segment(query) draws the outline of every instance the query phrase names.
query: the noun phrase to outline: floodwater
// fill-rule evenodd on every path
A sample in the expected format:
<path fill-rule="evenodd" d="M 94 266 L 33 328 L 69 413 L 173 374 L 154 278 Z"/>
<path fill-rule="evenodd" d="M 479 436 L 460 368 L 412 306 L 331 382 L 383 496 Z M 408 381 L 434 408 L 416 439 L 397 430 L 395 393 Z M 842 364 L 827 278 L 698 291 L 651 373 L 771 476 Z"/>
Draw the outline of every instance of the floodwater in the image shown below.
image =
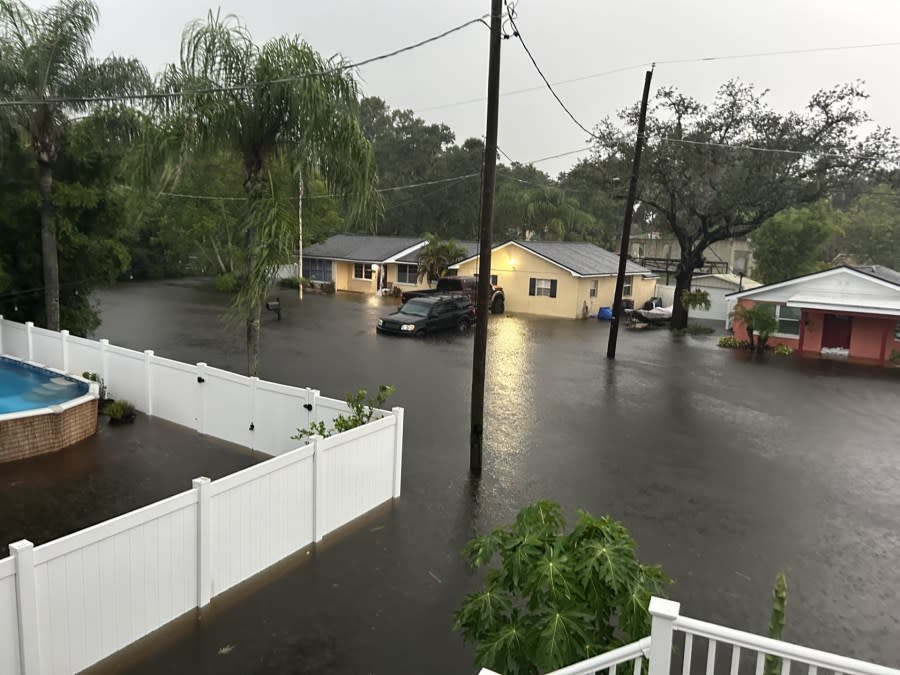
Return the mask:
<path fill-rule="evenodd" d="M 759 358 L 716 348 L 716 336 L 674 338 L 667 331 L 621 332 L 617 361 L 606 361 L 606 323 L 501 316 L 490 318 L 484 471 L 480 481 L 468 476 L 468 424 L 472 337 L 459 335 L 416 340 L 375 335 L 374 321 L 396 301 L 358 296 L 309 296 L 301 303 L 282 290 L 283 321 L 264 317 L 260 376 L 280 382 L 315 387 L 331 397 L 385 383 L 397 386 L 392 404 L 406 406 L 402 497 L 219 601 L 198 622 L 186 620 L 113 659 L 98 671 L 137 673 L 474 673 L 471 650 L 452 630 L 452 612 L 480 580 L 466 569 L 458 553 L 470 537 L 511 520 L 519 507 L 543 498 L 560 501 L 571 515 L 579 508 L 621 519 L 634 535 L 643 561 L 660 564 L 677 582 L 670 593 L 686 615 L 764 633 L 776 572 L 786 571 L 789 589 L 785 639 L 897 667 L 900 663 L 900 617 L 896 604 L 900 568 L 900 370 L 790 357 Z M 218 320 L 226 299 L 194 281 L 130 284 L 101 294 L 103 325 L 95 337 L 177 359 L 244 371 L 240 330 L 227 328 Z"/>

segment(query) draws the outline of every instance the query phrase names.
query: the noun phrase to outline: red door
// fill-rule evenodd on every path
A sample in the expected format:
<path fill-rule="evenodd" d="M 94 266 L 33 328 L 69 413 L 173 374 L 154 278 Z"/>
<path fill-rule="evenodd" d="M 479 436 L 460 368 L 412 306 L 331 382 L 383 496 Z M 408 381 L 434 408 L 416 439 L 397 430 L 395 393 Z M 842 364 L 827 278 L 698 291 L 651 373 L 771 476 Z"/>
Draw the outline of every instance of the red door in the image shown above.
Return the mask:
<path fill-rule="evenodd" d="M 825 314 L 824 321 L 822 343 L 822 348 L 834 348 L 849 349 L 851 336 L 852 322 L 852 318 L 848 316 L 842 316 L 830 314 Z"/>

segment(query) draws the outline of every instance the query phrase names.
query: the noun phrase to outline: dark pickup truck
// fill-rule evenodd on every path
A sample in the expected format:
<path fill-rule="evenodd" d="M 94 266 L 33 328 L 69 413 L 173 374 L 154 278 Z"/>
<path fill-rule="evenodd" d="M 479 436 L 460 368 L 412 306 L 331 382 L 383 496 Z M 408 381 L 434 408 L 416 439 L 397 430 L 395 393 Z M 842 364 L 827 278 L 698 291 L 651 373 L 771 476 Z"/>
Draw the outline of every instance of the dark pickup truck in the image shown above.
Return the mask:
<path fill-rule="evenodd" d="M 461 333 L 466 333 L 475 321 L 474 307 L 468 297 L 460 294 L 453 295 L 439 295 L 412 299 L 400 307 L 398 311 L 378 319 L 376 328 L 377 332 L 400 335 L 412 335 L 420 337 L 438 330 L 453 329 Z"/>
<path fill-rule="evenodd" d="M 465 294 L 477 308 L 477 276 L 448 276 L 438 279 L 436 288 L 432 289 L 404 292 L 401 297 L 403 304 L 413 298 L 428 297 L 437 295 L 458 294 Z M 502 288 L 491 284 L 490 297 L 488 307 L 493 314 L 502 314 L 505 310 L 505 296 Z"/>

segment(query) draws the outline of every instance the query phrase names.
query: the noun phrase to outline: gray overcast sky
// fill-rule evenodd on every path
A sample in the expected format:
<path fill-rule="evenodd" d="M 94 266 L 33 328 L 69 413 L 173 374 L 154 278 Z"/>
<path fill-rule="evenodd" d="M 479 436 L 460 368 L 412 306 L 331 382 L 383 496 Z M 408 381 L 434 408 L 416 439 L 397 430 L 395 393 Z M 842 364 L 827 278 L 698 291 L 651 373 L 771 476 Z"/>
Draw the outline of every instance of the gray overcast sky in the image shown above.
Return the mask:
<path fill-rule="evenodd" d="M 649 61 L 900 41 L 900 1 L 892 0 L 637 0 L 622 2 L 596 0 L 520 0 L 517 23 L 529 47 L 552 83 Z M 257 42 L 282 33 L 298 33 L 325 56 L 338 52 L 355 61 L 425 38 L 490 11 L 490 0 L 296 0 L 223 0 L 221 10 L 243 18 Z M 770 103 L 781 111 L 802 107 L 814 91 L 853 79 L 864 80 L 871 97 L 867 108 L 876 123 L 900 130 L 900 89 L 896 80 L 900 47 L 880 48 L 657 66 L 652 88 L 673 85 L 707 103 L 721 83 L 734 76 L 771 90 Z M 485 96 L 488 30 L 477 24 L 424 48 L 361 69 L 363 93 L 383 97 L 392 108 L 412 108 L 428 121 L 448 123 L 459 140 L 484 134 L 485 102 L 434 108 Z M 142 59 L 155 72 L 166 62 L 177 60 L 180 34 L 187 21 L 204 16 L 212 4 L 207 0 L 99 0 L 101 19 L 94 45 L 98 57 L 113 52 Z M 525 161 L 583 147 L 587 137 L 565 115 L 546 90 L 501 98 L 499 144 L 514 160 Z M 586 127 L 639 99 L 643 81 L 643 67 L 616 74 L 559 86 L 556 91 Z M 501 93 L 542 84 L 520 45 L 513 39 L 503 42 Z M 552 175 L 564 170 L 578 158 L 572 156 L 538 164 Z"/>

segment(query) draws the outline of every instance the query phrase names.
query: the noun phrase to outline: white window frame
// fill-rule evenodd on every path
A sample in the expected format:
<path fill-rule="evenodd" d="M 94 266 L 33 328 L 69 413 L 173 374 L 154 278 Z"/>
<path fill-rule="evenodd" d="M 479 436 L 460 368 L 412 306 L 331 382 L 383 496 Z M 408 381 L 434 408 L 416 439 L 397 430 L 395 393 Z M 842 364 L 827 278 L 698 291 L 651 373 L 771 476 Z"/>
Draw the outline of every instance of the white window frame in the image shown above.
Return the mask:
<path fill-rule="evenodd" d="M 535 297 L 551 297 L 552 281 L 551 279 L 535 278 Z"/>
<path fill-rule="evenodd" d="M 397 263 L 397 284 L 402 285 L 417 285 L 418 281 L 418 265 L 414 263 Z M 413 268 L 413 281 L 401 281 L 401 268 Z M 409 270 L 405 270 L 408 276 Z"/>
<path fill-rule="evenodd" d="M 793 339 L 799 339 L 801 324 L 803 320 L 802 309 L 794 307 L 787 307 L 787 305 L 779 304 L 775 306 L 775 315 L 776 319 L 779 323 L 779 328 L 781 320 L 788 321 L 797 321 L 797 333 L 784 333 L 776 330 L 772 335 L 774 337 Z M 799 315 L 796 319 L 792 317 L 782 318 L 781 313 L 782 308 L 786 308 L 799 311 Z"/>
<path fill-rule="evenodd" d="M 358 280 L 366 280 L 371 281 L 374 275 L 374 274 L 371 268 L 371 264 L 363 263 L 354 263 L 353 274 L 353 279 Z M 357 270 L 357 265 L 362 267 L 364 276 L 357 276 L 356 272 Z"/>
<path fill-rule="evenodd" d="M 632 297 L 633 293 L 633 276 L 625 276 L 624 280 L 623 291 L 623 297 Z"/>

